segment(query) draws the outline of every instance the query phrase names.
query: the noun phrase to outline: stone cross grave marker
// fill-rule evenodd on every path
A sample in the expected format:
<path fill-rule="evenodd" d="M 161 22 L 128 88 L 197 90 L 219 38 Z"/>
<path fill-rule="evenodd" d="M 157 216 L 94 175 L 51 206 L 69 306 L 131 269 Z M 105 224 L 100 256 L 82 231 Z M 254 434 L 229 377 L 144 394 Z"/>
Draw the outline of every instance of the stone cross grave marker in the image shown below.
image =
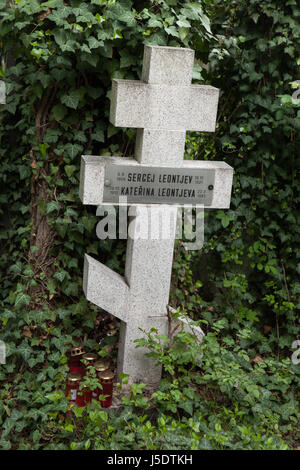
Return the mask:
<path fill-rule="evenodd" d="M 5 83 L 2 81 L 0 81 L 0 104 L 4 104 L 6 103 L 5 92 Z"/>
<path fill-rule="evenodd" d="M 194 50 L 182 48 L 145 46 L 141 81 L 123 80 L 114 79 L 112 86 L 110 120 L 114 126 L 137 128 L 135 158 L 83 156 L 81 167 L 80 198 L 84 204 L 105 205 L 118 205 L 118 196 L 129 194 L 128 201 L 134 211 L 132 236 L 127 241 L 125 276 L 121 276 L 90 256 L 85 255 L 83 287 L 87 299 L 120 319 L 121 323 L 117 374 L 129 373 L 132 380 L 155 384 L 160 380 L 161 368 L 156 366 L 151 358 L 145 357 L 145 350 L 136 347 L 134 340 L 142 336 L 141 328 L 145 330 L 156 328 L 159 334 L 169 335 L 170 326 L 167 308 L 168 304 L 173 257 L 175 229 L 168 239 L 138 239 L 137 234 L 141 225 L 146 224 L 151 217 L 152 203 L 164 203 L 160 206 L 163 219 L 170 219 L 177 211 L 176 204 L 187 202 L 211 208 L 228 208 L 230 203 L 233 169 L 223 162 L 183 161 L 186 129 L 211 132 L 215 130 L 219 90 L 211 86 L 191 85 L 194 56 Z M 192 327 L 186 318 L 172 320 L 175 324 L 182 320 L 184 329 L 191 331 L 201 339 L 203 333 L 200 328 Z M 179 192 L 182 187 L 191 192 Z M 194 187 L 193 194 L 188 188 Z M 133 184 L 137 180 L 138 187 Z"/>

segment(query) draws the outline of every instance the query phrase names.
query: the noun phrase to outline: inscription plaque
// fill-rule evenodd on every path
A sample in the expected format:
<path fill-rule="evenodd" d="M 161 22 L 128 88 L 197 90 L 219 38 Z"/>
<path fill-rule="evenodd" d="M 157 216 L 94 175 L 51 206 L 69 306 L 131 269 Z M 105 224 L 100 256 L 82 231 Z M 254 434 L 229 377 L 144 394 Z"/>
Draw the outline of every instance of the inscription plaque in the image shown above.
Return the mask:
<path fill-rule="evenodd" d="M 105 164 L 105 175 L 103 199 L 103 203 L 119 203 L 119 196 L 127 196 L 127 203 L 146 204 L 188 204 L 210 206 L 212 202 L 213 196 L 215 173 L 215 169 L 198 169 L 136 166 Z"/>

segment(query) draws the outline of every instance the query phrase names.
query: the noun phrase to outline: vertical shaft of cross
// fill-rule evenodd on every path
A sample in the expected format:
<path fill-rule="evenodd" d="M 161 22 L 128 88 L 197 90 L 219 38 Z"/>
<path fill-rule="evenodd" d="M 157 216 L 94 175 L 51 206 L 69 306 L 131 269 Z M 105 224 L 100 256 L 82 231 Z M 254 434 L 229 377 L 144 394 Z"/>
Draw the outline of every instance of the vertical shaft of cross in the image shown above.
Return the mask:
<path fill-rule="evenodd" d="M 145 381 L 149 383 L 156 383 L 160 376 L 160 370 L 155 364 L 153 360 L 145 357 L 143 353 L 149 351 L 134 348 L 134 340 L 143 336 L 139 328 L 148 331 L 152 328 L 156 328 L 159 334 L 168 334 L 167 306 L 169 295 L 173 256 L 174 234 L 170 234 L 168 240 L 154 240 L 128 239 L 126 258 L 125 277 L 130 287 L 130 294 L 128 304 L 128 315 L 129 321 L 126 323 L 122 322 L 119 344 L 118 373 L 123 372 L 129 374 L 136 381 Z M 152 207 L 135 207 L 135 219 L 133 223 L 135 236 L 139 224 L 147 224 L 151 217 Z M 161 214 L 163 219 L 169 218 L 171 213 L 175 211 L 175 207 L 165 207 Z"/>
<path fill-rule="evenodd" d="M 192 74 L 194 60 L 194 51 L 189 49 L 169 48 L 161 48 L 145 47 L 144 52 L 142 76 L 142 81 L 148 84 L 158 86 L 162 88 L 176 86 L 191 86 Z M 161 129 L 159 123 L 154 127 L 137 129 L 137 133 L 135 153 L 135 157 L 140 163 L 179 166 L 183 159 L 185 144 L 185 130 Z M 175 104 L 167 101 L 159 105 L 167 107 Z M 178 117 L 180 120 L 180 113 Z"/>

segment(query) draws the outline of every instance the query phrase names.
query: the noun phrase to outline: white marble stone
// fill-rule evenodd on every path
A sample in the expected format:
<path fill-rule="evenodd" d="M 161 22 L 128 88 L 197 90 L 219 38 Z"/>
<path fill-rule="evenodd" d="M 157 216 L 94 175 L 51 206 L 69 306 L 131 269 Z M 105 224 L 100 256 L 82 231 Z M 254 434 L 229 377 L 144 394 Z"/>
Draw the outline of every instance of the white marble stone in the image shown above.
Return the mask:
<path fill-rule="evenodd" d="M 192 85 L 194 86 L 171 86 L 159 84 L 149 84 L 138 81 L 115 79 L 113 81 L 111 99 L 111 123 L 118 127 L 126 127 L 150 129 L 169 130 L 185 132 L 187 130 L 200 130 L 210 132 L 215 130 L 218 99 L 219 95 L 219 90 L 210 86 Z"/>
<path fill-rule="evenodd" d="M 171 86 L 176 85 L 190 85 L 192 78 L 192 74 L 194 62 L 194 50 L 185 48 L 166 47 L 156 46 L 145 46 L 144 51 L 142 75 L 142 82 L 153 84 L 158 84 L 160 83 Z"/>
<path fill-rule="evenodd" d="M 122 320 L 127 321 L 127 308 L 129 297 L 129 288 L 124 278 L 90 256 L 85 255 L 84 266 L 83 289 L 87 299 L 96 305 L 102 308 Z"/>
<path fill-rule="evenodd" d="M 108 157 L 86 156 L 82 156 L 81 160 L 80 179 L 80 184 L 79 195 L 81 200 L 83 204 L 94 204 L 98 205 L 97 200 L 102 202 L 103 198 L 104 185 L 105 163 Z"/>
<path fill-rule="evenodd" d="M 161 166 L 176 166 L 181 159 L 185 148 L 185 131 L 170 131 L 154 129 L 137 129 L 135 152 L 135 157 L 138 162 L 143 161 L 144 164 L 151 165 L 153 164 L 153 155 L 157 154 L 161 156 Z"/>

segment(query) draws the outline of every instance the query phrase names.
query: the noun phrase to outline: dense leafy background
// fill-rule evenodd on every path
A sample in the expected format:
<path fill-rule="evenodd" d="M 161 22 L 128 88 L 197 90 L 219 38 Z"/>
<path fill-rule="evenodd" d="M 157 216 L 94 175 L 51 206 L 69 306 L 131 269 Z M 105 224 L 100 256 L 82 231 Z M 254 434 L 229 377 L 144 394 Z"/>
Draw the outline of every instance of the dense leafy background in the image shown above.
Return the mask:
<path fill-rule="evenodd" d="M 6 8 L 6 1 L 0 0 L 1 73 L 7 84 L 7 104 L 1 108 L 0 146 L 0 201 L 1 338 L 8 346 L 7 365 L 1 366 L 0 415 L 2 448 L 155 448 L 283 448 L 299 446 L 299 366 L 291 364 L 292 342 L 299 338 L 299 245 L 299 185 L 297 179 L 297 151 L 299 147 L 299 108 L 291 99 L 293 81 L 299 78 L 299 10 L 295 1 L 187 1 L 77 0 L 15 1 Z M 191 47 L 196 51 L 195 81 L 217 85 L 222 91 L 216 135 L 189 134 L 186 158 L 225 160 L 236 169 L 231 210 L 208 212 L 206 226 L 206 245 L 201 252 L 186 252 L 178 242 L 175 253 L 171 303 L 200 321 L 208 336 L 200 347 L 188 335 L 180 334 L 171 346 L 166 337 L 159 342 L 152 331 L 146 340 L 152 355 L 163 364 L 165 373 L 159 391 L 151 397 L 144 394 L 142 385 L 133 385 L 121 413 L 109 415 L 94 404 L 71 419 L 65 419 L 66 401 L 61 395 L 66 374 L 66 352 L 70 344 L 84 340 L 90 348 L 98 348 L 95 339 L 96 308 L 85 301 L 81 286 L 83 256 L 86 251 L 122 273 L 125 244 L 111 241 L 99 242 L 95 235 L 96 218 L 94 209 L 83 207 L 78 197 L 80 155 L 84 154 L 131 155 L 134 147 L 134 130 L 114 129 L 108 121 L 111 78 L 140 78 L 144 43 Z M 203 351 L 201 367 L 195 358 Z"/>

